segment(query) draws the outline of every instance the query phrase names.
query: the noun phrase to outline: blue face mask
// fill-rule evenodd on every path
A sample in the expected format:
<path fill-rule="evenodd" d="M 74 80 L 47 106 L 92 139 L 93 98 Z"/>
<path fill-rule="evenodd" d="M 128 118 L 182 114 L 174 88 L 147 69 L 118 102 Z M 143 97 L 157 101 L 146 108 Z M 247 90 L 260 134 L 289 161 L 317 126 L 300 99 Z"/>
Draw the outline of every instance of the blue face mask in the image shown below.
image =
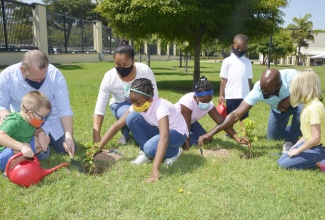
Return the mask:
<path fill-rule="evenodd" d="M 210 103 L 205 103 L 199 102 L 198 107 L 199 109 L 203 111 L 207 110 L 210 106 Z"/>
<path fill-rule="evenodd" d="M 32 87 L 37 90 L 40 89 L 40 88 L 43 84 L 45 80 L 45 79 L 40 82 L 33 81 L 28 79 L 25 79 L 26 82 Z"/>

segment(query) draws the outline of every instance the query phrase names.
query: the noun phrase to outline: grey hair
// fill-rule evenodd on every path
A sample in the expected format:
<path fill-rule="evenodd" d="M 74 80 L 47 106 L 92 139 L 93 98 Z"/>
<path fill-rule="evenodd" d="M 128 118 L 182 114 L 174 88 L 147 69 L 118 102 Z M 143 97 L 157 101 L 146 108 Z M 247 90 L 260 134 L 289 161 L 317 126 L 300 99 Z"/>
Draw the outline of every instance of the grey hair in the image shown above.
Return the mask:
<path fill-rule="evenodd" d="M 46 55 L 46 54 L 39 50 L 29 50 L 23 55 L 22 64 L 26 69 L 28 69 L 33 65 L 34 65 L 39 69 L 43 69 L 48 67 L 49 61 L 47 56 Z"/>

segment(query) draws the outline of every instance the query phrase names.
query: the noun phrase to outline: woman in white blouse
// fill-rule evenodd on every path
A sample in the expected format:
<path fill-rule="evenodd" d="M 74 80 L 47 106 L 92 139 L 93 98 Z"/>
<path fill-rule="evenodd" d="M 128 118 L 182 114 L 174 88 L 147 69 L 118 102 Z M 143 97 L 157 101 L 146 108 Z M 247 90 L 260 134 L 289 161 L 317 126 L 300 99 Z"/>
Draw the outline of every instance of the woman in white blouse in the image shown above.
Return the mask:
<path fill-rule="evenodd" d="M 96 144 L 102 140 L 100 134 L 102 125 L 108 102 L 112 113 L 117 120 L 125 114 L 131 104 L 129 97 L 129 91 L 131 83 L 136 79 L 141 78 L 145 78 L 150 79 L 154 87 L 154 94 L 156 98 L 158 95 L 156 81 L 152 70 L 147 65 L 140 63 L 134 61 L 134 49 L 129 45 L 127 40 L 122 40 L 119 46 L 115 48 L 113 56 L 114 58 L 114 67 L 105 74 L 100 86 L 93 118 L 93 140 Z M 129 139 L 129 130 L 126 126 L 121 129 L 122 135 L 118 142 L 125 145 Z M 135 112 L 128 117 L 143 117 L 138 113 Z"/>

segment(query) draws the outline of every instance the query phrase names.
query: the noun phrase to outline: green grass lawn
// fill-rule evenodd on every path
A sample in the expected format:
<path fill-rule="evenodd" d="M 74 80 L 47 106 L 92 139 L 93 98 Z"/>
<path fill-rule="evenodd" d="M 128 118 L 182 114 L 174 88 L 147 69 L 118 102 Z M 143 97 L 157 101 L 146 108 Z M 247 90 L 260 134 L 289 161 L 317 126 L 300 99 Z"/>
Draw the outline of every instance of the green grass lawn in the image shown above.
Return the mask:
<path fill-rule="evenodd" d="M 269 106 L 260 103 L 250 111 L 250 119 L 256 121 L 255 135 L 259 138 L 257 142 L 253 142 L 253 159 L 241 159 L 240 155 L 249 153 L 248 149 L 225 137 L 224 131 L 215 135 L 213 141 L 204 148 L 223 148 L 230 151 L 230 157 L 201 157 L 198 148 L 194 148 L 182 154 L 172 167 L 161 166 L 161 176 L 159 181 L 151 184 L 144 182 L 149 177 L 152 163 L 134 166 L 129 162 L 136 157 L 139 149 L 132 141 L 127 146 L 118 146 L 117 141 L 122 134 L 118 133 L 106 148 L 118 147 L 124 154 L 124 158 L 111 166 L 101 175 L 80 174 L 73 169 L 62 168 L 44 178 L 40 183 L 29 188 L 23 188 L 11 183 L 7 178 L 0 177 L 0 202 L 2 207 L 0 213 L 0 219 L 167 219 L 325 219 L 325 212 L 322 206 L 324 198 L 323 186 L 325 175 L 318 170 L 288 171 L 277 167 L 277 162 L 283 141 L 266 141 L 266 135 Z M 74 136 L 78 146 L 75 159 L 80 160 L 84 159 L 85 145 L 92 141 L 92 117 L 100 84 L 105 72 L 113 67 L 113 63 L 95 63 L 55 64 L 64 74 L 68 83 L 74 115 Z M 155 73 L 160 97 L 166 98 L 174 103 L 184 94 L 192 91 L 193 69 L 193 61 L 189 61 L 189 68 L 186 74 L 177 61 L 151 61 L 151 68 Z M 221 63 L 201 61 L 201 73 L 214 83 L 215 91 L 214 103 L 217 103 L 219 88 L 219 74 Z M 50 159 L 41 163 L 44 168 L 48 169 L 61 163 L 70 161 L 68 156 L 57 155 L 52 151 Z M 112 116 L 108 107 L 103 126 L 103 134 L 115 120 Z M 199 121 L 208 131 L 215 126 L 214 122 L 207 116 Z M 258 80 L 265 66 L 253 65 L 254 75 L 253 83 Z M 325 89 L 325 67 L 315 67 L 314 69 L 318 74 Z M 293 66 L 278 66 L 279 70 Z M 238 123 L 234 127 L 238 131 Z"/>

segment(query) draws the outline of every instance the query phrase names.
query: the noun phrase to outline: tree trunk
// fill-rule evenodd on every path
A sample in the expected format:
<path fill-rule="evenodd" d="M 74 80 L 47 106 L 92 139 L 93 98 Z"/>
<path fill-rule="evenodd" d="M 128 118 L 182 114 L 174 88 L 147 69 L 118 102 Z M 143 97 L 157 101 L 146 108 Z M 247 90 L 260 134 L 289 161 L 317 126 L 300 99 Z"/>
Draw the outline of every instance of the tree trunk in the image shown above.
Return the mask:
<path fill-rule="evenodd" d="M 299 45 L 298 50 L 298 52 L 296 61 L 298 66 L 300 65 L 300 54 L 301 48 Z"/>
<path fill-rule="evenodd" d="M 147 64 L 149 67 L 150 69 L 150 54 L 151 50 L 150 52 L 151 48 L 151 46 L 152 45 L 148 44 L 147 58 Z"/>
<path fill-rule="evenodd" d="M 185 57 L 185 71 L 187 74 L 188 68 L 188 54 L 186 54 Z"/>
<path fill-rule="evenodd" d="M 180 66 L 178 67 L 182 67 L 182 50 L 180 48 Z"/>

